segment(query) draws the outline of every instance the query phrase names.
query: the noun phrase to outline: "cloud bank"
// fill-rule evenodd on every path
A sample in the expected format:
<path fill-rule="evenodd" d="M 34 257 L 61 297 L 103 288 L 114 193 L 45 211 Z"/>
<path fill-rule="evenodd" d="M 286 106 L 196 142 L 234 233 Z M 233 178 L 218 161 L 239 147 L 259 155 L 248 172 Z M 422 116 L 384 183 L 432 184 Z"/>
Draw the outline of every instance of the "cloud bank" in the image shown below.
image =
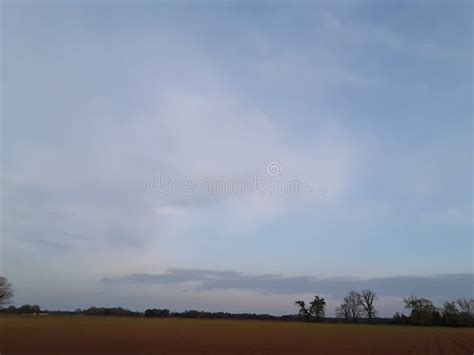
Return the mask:
<path fill-rule="evenodd" d="M 459 274 L 424 276 L 404 276 L 366 279 L 334 277 L 330 278 L 305 276 L 261 275 L 252 275 L 239 272 L 195 269 L 169 269 L 160 274 L 137 273 L 115 278 L 107 277 L 100 280 L 104 283 L 172 284 L 189 282 L 194 284 L 196 289 L 202 290 L 225 289 L 245 290 L 269 293 L 282 294 L 315 293 L 338 297 L 342 297 L 351 290 L 371 289 L 381 296 L 408 296 L 412 294 L 439 299 L 451 299 L 459 297 L 472 297 L 472 288 L 474 284 L 474 274 Z"/>

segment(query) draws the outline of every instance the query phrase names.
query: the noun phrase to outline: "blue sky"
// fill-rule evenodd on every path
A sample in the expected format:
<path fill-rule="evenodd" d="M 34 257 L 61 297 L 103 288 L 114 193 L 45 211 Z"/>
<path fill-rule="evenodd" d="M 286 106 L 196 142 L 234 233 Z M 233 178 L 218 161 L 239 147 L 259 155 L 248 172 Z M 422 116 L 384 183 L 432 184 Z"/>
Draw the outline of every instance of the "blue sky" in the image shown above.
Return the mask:
<path fill-rule="evenodd" d="M 118 304 L 138 309 L 149 307 L 291 313 L 293 299 L 317 293 L 327 297 L 331 310 L 340 300 L 340 279 L 348 280 L 347 287 L 370 285 L 380 296 L 380 313 L 387 315 L 401 309 L 401 295 L 385 285 L 395 279 L 402 289 L 439 300 L 456 296 L 445 289 L 459 290 L 459 296 L 472 296 L 472 266 L 472 5 L 468 2 L 245 2 L 118 3 L 105 1 L 80 3 L 2 3 L 2 208 L 1 271 L 14 283 L 17 303 L 35 303 L 55 309 Z M 192 192 L 184 193 L 175 188 L 159 193 L 150 190 L 150 181 L 159 176 L 175 181 L 240 181 L 257 177 L 317 182 L 318 193 L 274 191 L 266 194 L 250 189 L 241 194 Z M 162 279 L 174 270 L 188 271 L 190 277 L 162 283 Z M 207 287 L 202 275 L 220 280 L 219 287 Z M 270 177 L 266 169 L 271 162 L 279 166 L 278 176 Z M 260 277 L 273 286 L 266 288 L 250 287 Z M 439 284 L 414 289 L 413 277 L 423 285 Z M 135 275 L 151 275 L 136 283 Z"/>

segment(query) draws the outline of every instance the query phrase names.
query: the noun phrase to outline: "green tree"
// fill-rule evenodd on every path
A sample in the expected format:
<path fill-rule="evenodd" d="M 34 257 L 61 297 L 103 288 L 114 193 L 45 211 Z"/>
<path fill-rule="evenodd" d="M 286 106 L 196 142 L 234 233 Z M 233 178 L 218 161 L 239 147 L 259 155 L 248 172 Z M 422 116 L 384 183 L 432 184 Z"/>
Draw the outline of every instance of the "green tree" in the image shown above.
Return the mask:
<path fill-rule="evenodd" d="M 460 315 L 455 302 L 445 302 L 443 308 L 442 317 L 443 315 L 443 321 L 444 325 L 451 326 L 456 326 L 460 325 Z"/>
<path fill-rule="evenodd" d="M 439 313 L 436 309 L 431 300 L 424 298 L 419 298 L 413 295 L 409 297 L 404 299 L 403 301 L 405 304 L 405 308 L 411 309 L 410 322 L 416 325 L 434 325 L 440 317 Z"/>
<path fill-rule="evenodd" d="M 314 299 L 310 304 L 310 308 L 309 311 L 311 315 L 313 315 L 316 321 L 321 321 L 325 316 L 325 310 L 326 304 L 325 299 L 316 295 Z"/>
<path fill-rule="evenodd" d="M 38 313 L 42 311 L 38 305 L 31 305 L 25 304 L 17 309 L 18 313 Z"/>

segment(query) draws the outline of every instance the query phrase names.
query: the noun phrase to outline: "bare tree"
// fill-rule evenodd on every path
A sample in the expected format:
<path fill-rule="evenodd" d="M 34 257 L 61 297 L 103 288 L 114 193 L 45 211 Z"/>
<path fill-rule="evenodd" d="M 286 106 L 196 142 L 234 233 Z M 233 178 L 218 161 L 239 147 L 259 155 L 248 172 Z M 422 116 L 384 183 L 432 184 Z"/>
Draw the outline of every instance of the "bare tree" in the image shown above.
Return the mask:
<path fill-rule="evenodd" d="M 368 318 L 369 322 L 372 322 L 373 317 L 376 315 L 376 310 L 374 304 L 374 303 L 377 299 L 376 293 L 370 290 L 364 290 L 362 291 L 361 300 L 361 305 L 363 310 L 366 314 Z"/>
<path fill-rule="evenodd" d="M 13 296 L 13 289 L 11 284 L 8 280 L 8 279 L 4 277 L 0 277 L 0 307 L 5 304 L 9 304 L 11 299 Z"/>
<path fill-rule="evenodd" d="M 461 313 L 464 313 L 472 317 L 474 316 L 474 299 L 464 299 L 460 298 L 456 300 L 456 302 L 457 304 Z"/>
<path fill-rule="evenodd" d="M 350 316 L 350 312 L 348 307 L 346 303 L 344 303 L 340 305 L 342 306 L 336 307 L 336 317 L 340 318 L 344 318 L 344 322 L 347 323 L 348 323 Z"/>
<path fill-rule="evenodd" d="M 305 321 L 309 322 L 310 321 L 311 313 L 309 309 L 307 309 L 305 302 L 301 300 L 297 300 L 296 302 L 295 300 L 295 305 L 299 307 L 299 314 L 303 317 Z"/>
<path fill-rule="evenodd" d="M 474 326 L 474 299 L 461 299 L 461 298 L 456 301 L 459 309 L 460 324 L 464 326 Z"/>
<path fill-rule="evenodd" d="M 353 322 L 354 323 L 356 323 L 358 318 L 360 317 L 360 314 L 362 310 L 361 305 L 361 296 L 358 292 L 354 291 L 350 291 L 348 295 L 344 298 L 344 303 L 348 309 Z"/>

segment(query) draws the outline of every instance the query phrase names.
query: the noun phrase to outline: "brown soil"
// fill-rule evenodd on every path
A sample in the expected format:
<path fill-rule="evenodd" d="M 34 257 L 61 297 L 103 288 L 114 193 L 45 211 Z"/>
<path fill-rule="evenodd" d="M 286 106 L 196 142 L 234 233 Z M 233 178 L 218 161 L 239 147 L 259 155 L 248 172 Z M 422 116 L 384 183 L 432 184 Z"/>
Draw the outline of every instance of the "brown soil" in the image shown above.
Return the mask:
<path fill-rule="evenodd" d="M 331 324 L 310 324 L 294 322 L 176 319 L 70 316 L 4 316 L 0 317 L 0 355 L 31 354 L 102 354 L 273 354 L 398 354 L 474 354 L 474 331 L 470 329 L 430 328 L 394 326 L 345 325 Z"/>

